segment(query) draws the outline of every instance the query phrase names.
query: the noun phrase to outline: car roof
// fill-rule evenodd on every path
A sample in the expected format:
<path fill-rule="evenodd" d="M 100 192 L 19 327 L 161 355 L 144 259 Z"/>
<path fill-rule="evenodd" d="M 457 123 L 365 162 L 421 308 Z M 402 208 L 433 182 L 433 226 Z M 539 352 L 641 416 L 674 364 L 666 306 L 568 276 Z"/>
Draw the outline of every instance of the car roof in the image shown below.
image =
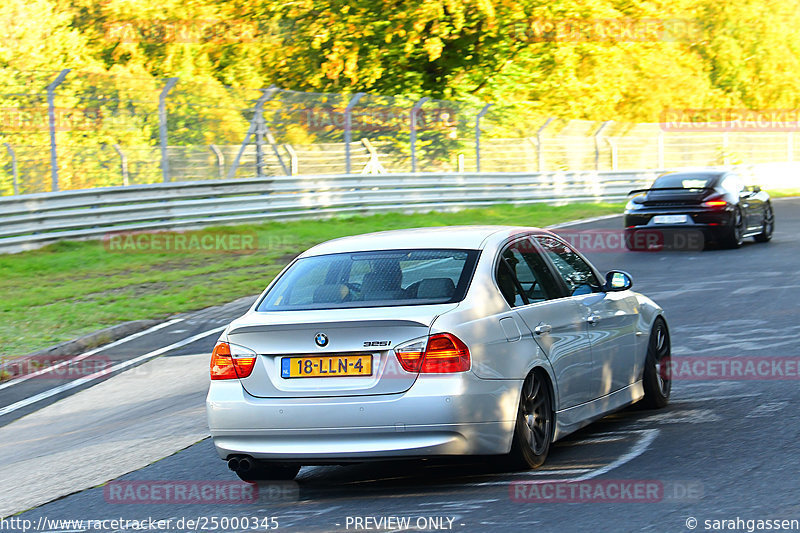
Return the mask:
<path fill-rule="evenodd" d="M 416 228 L 385 231 L 340 238 L 325 242 L 313 247 L 302 254 L 301 257 L 355 251 L 399 249 L 483 249 L 490 236 L 501 240 L 518 233 L 524 232 L 545 231 L 538 228 L 511 226 L 485 226 L 451 226 Z"/>
<path fill-rule="evenodd" d="M 696 171 L 682 171 L 668 172 L 660 175 L 657 179 L 664 177 L 678 177 L 683 176 L 700 178 L 707 179 L 719 177 L 729 173 L 729 170 L 698 170 Z"/>

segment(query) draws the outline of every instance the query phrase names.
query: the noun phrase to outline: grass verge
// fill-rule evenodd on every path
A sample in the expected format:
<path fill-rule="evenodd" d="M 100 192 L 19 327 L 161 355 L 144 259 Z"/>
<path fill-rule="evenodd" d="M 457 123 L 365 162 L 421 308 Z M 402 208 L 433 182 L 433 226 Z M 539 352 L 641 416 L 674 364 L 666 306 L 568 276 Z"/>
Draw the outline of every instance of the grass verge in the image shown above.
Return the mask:
<path fill-rule="evenodd" d="M 771 190 L 767 191 L 769 195 L 773 198 L 794 197 L 800 197 L 800 189 L 794 189 L 796 190 L 789 189 L 784 190 Z"/>
<path fill-rule="evenodd" d="M 151 251 L 133 241 L 63 241 L 35 251 L 0 257 L 0 290 L 5 296 L 0 302 L 0 356 L 7 358 L 18 356 L 116 324 L 130 320 L 158 318 L 228 302 L 240 297 L 259 293 L 293 256 L 313 245 L 333 238 L 382 230 L 429 226 L 477 224 L 501 224 L 543 227 L 565 221 L 621 212 L 621 204 L 592 203 L 557 206 L 540 205 L 512 206 L 505 205 L 447 213 L 385 214 L 368 216 L 219 227 L 201 232 L 227 236 L 256 238 L 257 250 L 249 253 L 216 250 L 204 251 Z"/>

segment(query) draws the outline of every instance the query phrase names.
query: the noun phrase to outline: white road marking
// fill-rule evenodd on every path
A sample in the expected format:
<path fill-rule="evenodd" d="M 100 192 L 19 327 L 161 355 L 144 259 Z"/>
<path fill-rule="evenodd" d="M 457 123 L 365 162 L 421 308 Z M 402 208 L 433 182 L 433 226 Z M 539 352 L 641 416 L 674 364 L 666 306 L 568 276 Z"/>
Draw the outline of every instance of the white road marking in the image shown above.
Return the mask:
<path fill-rule="evenodd" d="M 579 445 L 592 444 L 621 441 L 627 438 L 623 435 L 616 434 L 618 435 L 612 436 L 613 435 L 595 437 L 571 441 L 559 441 L 559 446 L 575 446 Z"/>
<path fill-rule="evenodd" d="M 681 385 L 681 389 L 687 389 L 700 388 L 707 392 L 710 386 L 706 381 L 702 383 L 686 383 Z M 714 387 L 714 389 L 726 388 L 730 388 L 731 384 L 736 382 L 729 382 L 721 382 Z"/>
<path fill-rule="evenodd" d="M 703 401 L 722 400 L 726 400 L 743 399 L 761 396 L 761 393 L 754 393 L 750 394 L 731 395 L 721 396 L 695 397 L 682 398 L 678 400 L 670 399 L 670 404 L 676 404 L 698 402 Z"/>
<path fill-rule="evenodd" d="M 24 375 L 7 382 L 0 384 L 0 390 L 25 381 L 32 378 L 37 377 L 62 367 L 82 360 L 98 352 L 117 346 L 121 344 L 159 330 L 184 320 L 180 317 L 172 320 L 159 324 L 148 329 L 141 331 L 100 347 L 96 348 L 70 359 L 29 374 Z"/>
<path fill-rule="evenodd" d="M 224 330 L 226 326 L 222 326 L 201 333 L 147 353 L 135 358 L 120 363 L 109 368 L 97 372 L 35 395 L 0 409 L 0 416 L 2 416 L 40 401 L 61 393 L 81 386 L 87 383 L 136 364 L 156 357 L 174 349 L 184 346 L 218 332 Z"/>
<path fill-rule="evenodd" d="M 577 478 L 575 481 L 582 481 L 594 478 L 621 466 L 642 455 L 653 442 L 660 432 L 660 429 L 648 429 L 642 431 L 642 437 L 632 449 L 607 465 Z"/>
<path fill-rule="evenodd" d="M 609 214 L 611 215 L 606 215 L 588 218 L 572 221 L 557 224 L 548 226 L 545 229 L 551 230 L 579 225 L 586 224 L 609 219 L 623 216 L 620 214 Z"/>
<path fill-rule="evenodd" d="M 636 424 L 657 422 L 660 423 L 689 423 L 691 424 L 717 422 L 723 419 L 710 409 L 690 409 L 683 411 L 672 411 L 649 416 L 635 421 Z"/>
<path fill-rule="evenodd" d="M 788 406 L 789 402 L 785 401 L 780 401 L 776 402 L 771 402 L 763 404 L 758 406 L 749 414 L 744 418 L 754 418 L 765 417 L 782 410 Z"/>
<path fill-rule="evenodd" d="M 565 478 L 561 477 L 551 479 L 555 482 L 583 481 L 596 477 L 625 464 L 643 454 L 656 438 L 660 431 L 659 429 L 646 429 L 642 430 L 627 430 L 614 433 L 610 433 L 598 434 L 598 436 L 621 436 L 633 434 L 638 434 L 641 436 L 632 449 L 605 466 L 593 469 L 536 470 L 517 474 L 520 477 L 532 477 L 563 474 L 583 474 L 577 477 L 569 477 Z M 477 483 L 469 484 L 469 486 L 487 486 L 508 485 L 510 480 L 500 481 Z"/>
<path fill-rule="evenodd" d="M 589 472 L 593 469 L 590 468 L 577 468 L 573 469 L 561 469 L 539 470 L 535 470 L 535 471 L 507 474 L 505 475 L 512 476 L 542 476 L 558 474 L 581 474 Z"/>
<path fill-rule="evenodd" d="M 792 284 L 788 285 L 757 285 L 750 287 L 743 287 L 735 290 L 730 294 L 741 295 L 763 293 L 764 290 L 778 290 L 783 292 L 793 290 L 800 288 L 800 284 Z"/>
<path fill-rule="evenodd" d="M 454 507 L 458 507 L 466 505 L 471 505 L 483 503 L 492 503 L 500 500 L 496 498 L 492 499 L 469 500 L 458 502 L 442 502 L 420 503 L 420 506 L 433 506 Z"/>

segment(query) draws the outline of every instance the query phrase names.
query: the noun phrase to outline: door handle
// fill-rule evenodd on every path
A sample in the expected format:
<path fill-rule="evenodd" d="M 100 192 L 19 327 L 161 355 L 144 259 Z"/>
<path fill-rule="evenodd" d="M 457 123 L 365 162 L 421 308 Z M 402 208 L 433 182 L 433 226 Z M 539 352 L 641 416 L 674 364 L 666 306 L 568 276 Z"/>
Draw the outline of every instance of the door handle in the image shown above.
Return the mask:
<path fill-rule="evenodd" d="M 597 315 L 592 315 L 587 318 L 587 322 L 592 325 L 594 325 L 598 323 L 600 319 L 601 318 Z"/>
<path fill-rule="evenodd" d="M 534 329 L 535 334 L 540 335 L 542 335 L 546 333 L 550 333 L 552 329 L 552 326 L 548 324 L 542 323 L 538 324 Z"/>

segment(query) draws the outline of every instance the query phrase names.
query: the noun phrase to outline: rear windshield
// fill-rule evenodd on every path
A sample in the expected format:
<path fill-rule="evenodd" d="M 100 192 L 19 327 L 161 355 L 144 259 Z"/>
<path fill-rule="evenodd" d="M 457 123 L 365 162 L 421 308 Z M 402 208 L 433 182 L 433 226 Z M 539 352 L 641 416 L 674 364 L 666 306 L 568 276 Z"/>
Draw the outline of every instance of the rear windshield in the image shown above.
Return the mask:
<path fill-rule="evenodd" d="M 683 188 L 687 189 L 710 188 L 718 178 L 718 174 L 675 174 L 662 176 L 656 179 L 651 188 L 653 189 L 666 188 Z"/>
<path fill-rule="evenodd" d="M 298 260 L 280 277 L 258 305 L 257 311 L 301 310 L 435 304 L 461 301 L 466 294 L 479 254 L 478 250 L 416 249 L 344 253 L 309 257 Z"/>

